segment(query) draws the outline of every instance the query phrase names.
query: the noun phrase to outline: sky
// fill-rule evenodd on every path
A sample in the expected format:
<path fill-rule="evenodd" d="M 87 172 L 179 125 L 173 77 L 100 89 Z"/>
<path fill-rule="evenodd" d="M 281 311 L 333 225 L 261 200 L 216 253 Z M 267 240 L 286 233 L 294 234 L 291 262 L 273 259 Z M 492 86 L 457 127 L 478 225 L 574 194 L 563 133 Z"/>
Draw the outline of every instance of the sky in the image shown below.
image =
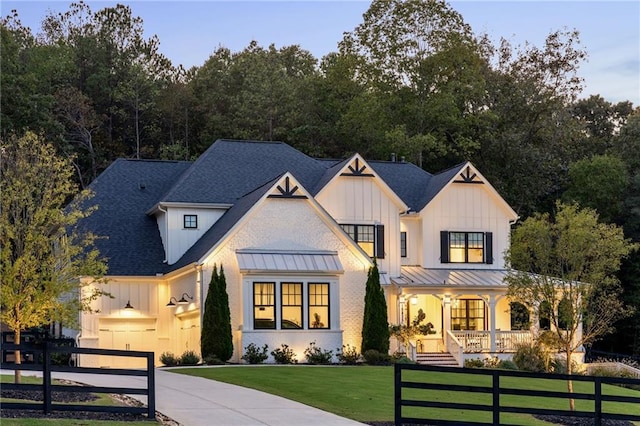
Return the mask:
<path fill-rule="evenodd" d="M 349 32 L 362 22 L 362 15 L 369 7 L 370 1 L 354 0 L 332 1 L 325 0 L 269 1 L 215 1 L 211 0 L 189 1 L 166 0 L 96 1 L 86 1 L 94 12 L 119 3 L 130 5 L 134 15 L 143 18 L 146 38 L 156 34 L 160 40 L 160 51 L 176 65 L 181 64 L 186 68 L 201 66 L 218 47 L 223 46 L 233 51 L 241 51 L 254 39 L 264 48 L 272 43 L 278 48 L 296 44 L 309 51 L 319 59 L 328 53 L 336 51 L 344 32 Z M 486 33 L 496 42 L 502 37 L 517 45 L 526 42 L 542 47 L 546 36 L 553 31 L 565 29 L 577 29 L 589 59 L 580 66 L 579 74 L 584 80 L 583 98 L 598 94 L 610 102 L 631 101 L 636 106 L 640 106 L 640 0 L 613 1 L 571 0 L 542 1 L 538 0 L 451 0 L 450 5 L 460 13 L 476 34 Z M 1 16 L 7 16 L 12 9 L 16 9 L 23 24 L 38 33 L 42 19 L 50 12 L 66 12 L 71 1 L 52 0 L 46 1 L 0 1 Z"/>

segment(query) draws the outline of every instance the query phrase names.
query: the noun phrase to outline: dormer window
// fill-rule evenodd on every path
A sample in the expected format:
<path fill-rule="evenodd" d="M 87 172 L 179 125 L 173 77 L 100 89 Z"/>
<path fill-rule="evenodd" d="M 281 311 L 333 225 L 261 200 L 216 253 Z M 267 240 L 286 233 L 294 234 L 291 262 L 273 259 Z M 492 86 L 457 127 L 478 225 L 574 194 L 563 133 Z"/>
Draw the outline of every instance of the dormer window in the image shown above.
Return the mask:
<path fill-rule="evenodd" d="M 183 216 L 183 220 L 184 228 L 187 229 L 197 229 L 198 225 L 197 224 L 197 215 L 185 215 Z"/>
<path fill-rule="evenodd" d="M 441 263 L 480 263 L 493 264 L 492 232 L 465 232 L 441 231 Z"/>
<path fill-rule="evenodd" d="M 341 224 L 342 229 L 360 246 L 369 257 L 384 259 L 384 225 L 367 225 L 345 224 Z"/>

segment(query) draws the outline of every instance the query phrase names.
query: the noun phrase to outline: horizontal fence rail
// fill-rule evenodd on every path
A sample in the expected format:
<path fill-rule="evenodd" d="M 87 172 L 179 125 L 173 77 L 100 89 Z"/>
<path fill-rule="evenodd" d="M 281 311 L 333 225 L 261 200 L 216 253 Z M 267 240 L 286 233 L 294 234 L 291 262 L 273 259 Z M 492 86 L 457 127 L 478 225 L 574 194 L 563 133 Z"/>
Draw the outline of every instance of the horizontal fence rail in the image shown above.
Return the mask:
<path fill-rule="evenodd" d="M 603 419 L 640 421 L 640 379 L 535 373 L 507 370 L 458 368 L 407 364 L 395 364 L 394 370 L 395 425 L 411 424 L 476 425 L 510 425 L 501 418 L 501 414 L 508 413 L 592 418 L 595 425 L 601 425 Z M 506 387 L 504 378 L 544 379 L 558 382 L 562 385 L 571 379 L 574 383 L 585 382 L 593 385 L 593 392 L 574 392 L 528 389 L 524 387 Z M 504 403 L 503 396 L 514 395 L 528 400 L 544 398 L 564 399 L 568 408 L 570 399 L 592 401 L 593 410 L 566 410 L 549 408 L 543 404 L 541 408 Z M 416 415 L 416 410 L 405 416 L 405 411 L 411 407 L 428 408 L 449 410 L 452 416 L 444 418 L 428 418 Z M 639 390 L 631 396 L 603 394 L 602 387 L 606 385 L 633 387 Z M 603 410 L 603 405 L 610 402 L 629 404 L 634 414 L 620 414 Z M 458 416 L 463 411 L 490 413 L 491 421 L 485 422 L 472 420 L 466 421 Z M 487 395 L 483 399 L 492 403 L 483 403 L 469 402 L 469 393 L 478 393 Z M 470 384 L 464 375 L 473 375 L 484 377 L 484 385 Z M 448 401 L 438 400 L 437 393 L 449 395 Z M 451 374 L 460 375 L 460 380 L 451 379 Z"/>
<path fill-rule="evenodd" d="M 154 352 L 148 352 L 58 346 L 52 342 L 45 342 L 41 345 L 25 344 L 2 344 L 2 353 L 15 350 L 26 351 L 43 357 L 36 357 L 33 363 L 23 364 L 9 363 L 2 361 L 1 370 L 35 371 L 42 373 L 43 384 L 3 383 L 2 388 L 7 390 L 26 391 L 40 391 L 44 394 L 42 403 L 2 402 L 2 409 L 31 410 L 42 410 L 46 415 L 54 411 L 73 411 L 106 412 L 137 414 L 146 414 L 149 420 L 155 419 L 155 381 Z M 122 357 L 146 358 L 146 369 L 118 369 L 92 368 L 63 365 L 55 365 L 52 361 L 52 354 L 84 354 L 98 356 L 102 355 Z M 55 403 L 52 398 L 52 392 L 96 393 L 139 395 L 147 395 L 147 407 L 121 406 L 108 406 L 84 404 L 65 404 Z M 79 386 L 52 384 L 52 372 L 146 377 L 146 387 L 140 388 L 96 386 Z"/>

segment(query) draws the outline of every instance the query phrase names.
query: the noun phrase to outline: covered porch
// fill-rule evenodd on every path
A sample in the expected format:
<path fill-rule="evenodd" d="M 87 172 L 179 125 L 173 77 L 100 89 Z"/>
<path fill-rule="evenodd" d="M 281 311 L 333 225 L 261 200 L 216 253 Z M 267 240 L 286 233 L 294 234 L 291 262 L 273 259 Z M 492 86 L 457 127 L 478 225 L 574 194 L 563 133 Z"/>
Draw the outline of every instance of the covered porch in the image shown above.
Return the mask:
<path fill-rule="evenodd" d="M 493 356 L 508 358 L 521 345 L 531 341 L 530 323 L 528 312 L 513 308 L 506 296 L 507 285 L 503 280 L 507 273 L 505 270 L 475 270 L 429 269 L 412 266 L 404 266 L 400 278 L 391 279 L 390 296 L 395 296 L 396 323 L 408 326 L 431 324 L 431 332 L 426 335 L 416 335 L 409 343 L 407 356 L 414 360 L 424 359 L 421 354 L 449 353 L 456 364 L 462 366 L 465 359 Z M 399 350 L 403 350 L 402 345 L 398 345 Z"/>

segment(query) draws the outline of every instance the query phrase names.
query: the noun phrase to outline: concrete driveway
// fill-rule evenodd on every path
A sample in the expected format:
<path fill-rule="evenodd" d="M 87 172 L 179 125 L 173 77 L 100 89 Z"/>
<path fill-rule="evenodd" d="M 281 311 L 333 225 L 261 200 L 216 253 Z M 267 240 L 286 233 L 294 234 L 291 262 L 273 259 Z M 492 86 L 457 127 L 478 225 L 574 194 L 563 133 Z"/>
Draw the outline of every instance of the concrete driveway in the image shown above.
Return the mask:
<path fill-rule="evenodd" d="M 156 410 L 184 426 L 199 426 L 218 425 L 225 426 L 248 425 L 297 426 L 303 425 L 334 426 L 354 426 L 363 424 L 294 401 L 258 391 L 233 385 L 197 377 L 173 373 L 166 369 L 156 369 Z M 53 377 L 66 379 L 91 385 L 104 386 L 146 388 L 146 377 L 116 376 L 91 374 L 53 373 Z M 130 395 L 132 397 L 146 403 L 146 396 Z M 23 376 L 33 373 L 24 371 Z M 10 374 L 13 372 L 5 371 L 2 374 Z"/>

